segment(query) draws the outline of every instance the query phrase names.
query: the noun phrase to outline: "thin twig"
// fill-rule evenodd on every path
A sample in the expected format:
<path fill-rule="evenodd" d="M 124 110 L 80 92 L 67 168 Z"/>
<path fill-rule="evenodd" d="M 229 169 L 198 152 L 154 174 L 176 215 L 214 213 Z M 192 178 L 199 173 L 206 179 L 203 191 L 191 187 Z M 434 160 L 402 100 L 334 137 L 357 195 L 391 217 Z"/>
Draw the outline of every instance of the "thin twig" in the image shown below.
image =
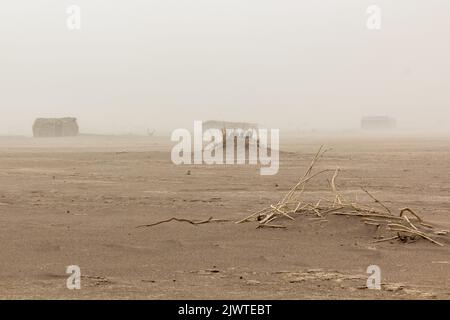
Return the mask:
<path fill-rule="evenodd" d="M 165 220 L 159 221 L 151 224 L 141 225 L 137 226 L 136 228 L 146 227 L 150 227 L 165 223 L 172 222 L 170 221 L 185 222 L 194 225 L 207 224 L 205 223 L 216 222 L 227 222 L 230 220 L 220 219 L 213 219 L 213 217 L 211 217 L 205 220 L 197 221 L 173 217 L 172 218 Z"/>
<path fill-rule="evenodd" d="M 399 238 L 398 234 L 397 236 L 390 237 L 390 238 L 381 239 L 373 241 L 372 242 L 372 243 L 376 243 L 381 242 L 392 240 Z"/>
<path fill-rule="evenodd" d="M 367 190 L 363 187 L 361 187 L 362 190 L 377 203 L 383 207 L 391 216 L 392 214 L 392 213 L 390 209 L 380 201 L 376 198 Z"/>

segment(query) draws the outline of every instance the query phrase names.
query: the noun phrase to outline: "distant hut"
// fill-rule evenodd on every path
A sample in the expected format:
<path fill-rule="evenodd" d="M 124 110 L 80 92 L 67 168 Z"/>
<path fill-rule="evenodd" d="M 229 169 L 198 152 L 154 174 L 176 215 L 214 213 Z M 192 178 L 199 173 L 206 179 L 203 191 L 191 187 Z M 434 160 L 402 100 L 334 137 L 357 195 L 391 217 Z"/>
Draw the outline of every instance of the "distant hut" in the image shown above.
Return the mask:
<path fill-rule="evenodd" d="M 361 128 L 364 130 L 368 130 L 372 131 L 376 130 L 380 131 L 381 130 L 388 130 L 395 129 L 396 125 L 396 120 L 387 116 L 371 116 L 369 117 L 363 117 L 361 121 Z"/>
<path fill-rule="evenodd" d="M 221 121 L 210 120 L 203 123 L 203 130 L 204 132 L 211 129 L 217 129 L 221 131 L 223 136 L 222 144 L 223 148 L 226 148 L 226 143 L 229 138 L 233 139 L 235 147 L 239 139 L 245 139 L 245 148 L 248 149 L 251 142 L 252 141 L 256 142 L 257 147 L 259 148 L 259 139 L 256 130 L 258 129 L 258 125 L 254 123 L 237 122 L 233 122 Z"/>
<path fill-rule="evenodd" d="M 227 130 L 239 130 L 240 135 L 249 137 L 253 137 L 254 130 L 258 130 L 258 125 L 254 123 L 235 122 L 231 122 L 221 121 L 210 120 L 203 123 L 203 130 L 205 131 L 211 129 L 218 129 L 222 131 L 225 139 Z M 237 132 L 233 132 L 234 136 Z"/>
<path fill-rule="evenodd" d="M 79 129 L 76 118 L 71 118 L 39 118 L 35 120 L 33 127 L 33 137 L 62 137 L 75 136 L 79 134 Z"/>

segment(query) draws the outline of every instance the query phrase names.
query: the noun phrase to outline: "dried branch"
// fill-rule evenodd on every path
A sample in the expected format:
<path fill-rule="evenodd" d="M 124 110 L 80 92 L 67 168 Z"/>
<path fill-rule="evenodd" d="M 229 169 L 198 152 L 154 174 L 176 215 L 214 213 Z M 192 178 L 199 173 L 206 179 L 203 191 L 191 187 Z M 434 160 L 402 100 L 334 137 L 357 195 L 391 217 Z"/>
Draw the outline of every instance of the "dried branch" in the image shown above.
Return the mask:
<path fill-rule="evenodd" d="M 135 228 L 150 227 L 155 226 L 160 224 L 167 223 L 172 221 L 181 222 L 185 222 L 193 225 L 197 225 L 209 223 L 214 222 L 227 222 L 231 220 L 219 219 L 215 219 L 211 217 L 205 220 L 198 221 L 173 217 L 172 218 L 165 220 L 159 221 L 151 224 L 141 225 L 140 225 Z"/>
<path fill-rule="evenodd" d="M 335 169 L 333 175 L 329 181 L 331 191 L 334 195 L 334 201 L 321 198 L 317 201 L 313 202 L 309 202 L 302 199 L 305 190 L 307 185 L 311 180 L 320 175 L 333 170 L 326 169 L 313 173 L 314 167 L 318 161 L 328 150 L 324 150 L 322 145 L 314 156 L 310 165 L 303 176 L 287 193 L 280 201 L 275 204 L 270 205 L 235 223 L 241 223 L 256 220 L 258 224 L 257 228 L 286 228 L 286 226 L 272 223 L 278 219 L 283 218 L 295 220 L 291 214 L 300 215 L 312 215 L 319 218 L 310 218 L 317 222 L 328 222 L 325 216 L 329 214 L 336 215 L 361 218 L 366 225 L 370 225 L 377 226 L 377 234 L 384 231 L 396 232 L 396 235 L 374 241 L 375 243 L 398 239 L 402 241 L 413 240 L 418 236 L 442 247 L 442 244 L 432 238 L 433 235 L 441 235 L 445 233 L 435 231 L 433 226 L 424 222 L 414 211 L 408 208 L 402 209 L 399 216 L 393 215 L 391 210 L 383 203 L 375 197 L 365 188 L 361 188 L 367 195 L 383 208 L 383 212 L 363 204 L 353 203 L 347 202 L 339 192 L 336 186 L 336 181 L 337 177 L 340 172 L 340 168 Z M 408 212 L 418 220 L 417 226 L 405 213 Z M 207 220 L 192 223 L 197 224 L 211 222 Z"/>

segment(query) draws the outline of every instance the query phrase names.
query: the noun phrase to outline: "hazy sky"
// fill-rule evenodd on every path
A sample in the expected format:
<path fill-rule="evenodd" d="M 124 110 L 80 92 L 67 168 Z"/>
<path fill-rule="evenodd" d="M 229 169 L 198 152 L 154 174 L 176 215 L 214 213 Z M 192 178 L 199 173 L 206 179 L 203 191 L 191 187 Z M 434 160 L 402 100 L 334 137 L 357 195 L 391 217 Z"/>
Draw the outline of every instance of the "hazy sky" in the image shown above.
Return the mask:
<path fill-rule="evenodd" d="M 35 117 L 77 116 L 82 131 L 97 133 L 144 133 L 146 129 L 169 130 L 179 127 L 192 127 L 192 121 L 213 119 L 257 122 L 270 127 L 303 129 L 318 128 L 357 128 L 362 115 L 392 115 L 404 127 L 449 128 L 450 110 L 450 1 L 444 0 L 282 0 L 70 0 L 15 0 L 3 3 L 0 12 L 0 134 L 31 134 L 31 126 Z M 68 31 L 66 7 L 72 3 L 81 7 L 81 31 Z M 366 8 L 374 3 L 382 9 L 381 30 L 368 30 Z"/>

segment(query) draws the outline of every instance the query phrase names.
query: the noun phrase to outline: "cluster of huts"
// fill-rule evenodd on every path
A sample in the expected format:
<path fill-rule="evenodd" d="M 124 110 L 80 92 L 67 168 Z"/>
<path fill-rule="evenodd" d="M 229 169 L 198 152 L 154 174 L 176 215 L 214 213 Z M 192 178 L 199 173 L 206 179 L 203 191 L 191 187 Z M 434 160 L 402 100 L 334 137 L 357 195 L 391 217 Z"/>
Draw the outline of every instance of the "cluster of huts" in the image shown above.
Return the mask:
<path fill-rule="evenodd" d="M 33 125 L 33 137 L 62 137 L 77 136 L 79 133 L 79 127 L 76 118 L 70 117 L 63 118 L 40 118 L 36 119 Z M 257 124 L 251 123 L 216 121 L 213 120 L 205 122 L 203 128 L 206 130 L 212 128 L 217 129 L 221 129 L 224 135 L 224 142 L 226 139 L 226 133 L 227 129 L 241 129 L 244 134 L 249 138 L 251 138 L 251 133 L 258 128 Z M 395 119 L 385 116 L 372 116 L 370 117 L 363 117 L 361 121 L 361 128 L 364 130 L 387 130 L 396 128 L 396 123 Z"/>

